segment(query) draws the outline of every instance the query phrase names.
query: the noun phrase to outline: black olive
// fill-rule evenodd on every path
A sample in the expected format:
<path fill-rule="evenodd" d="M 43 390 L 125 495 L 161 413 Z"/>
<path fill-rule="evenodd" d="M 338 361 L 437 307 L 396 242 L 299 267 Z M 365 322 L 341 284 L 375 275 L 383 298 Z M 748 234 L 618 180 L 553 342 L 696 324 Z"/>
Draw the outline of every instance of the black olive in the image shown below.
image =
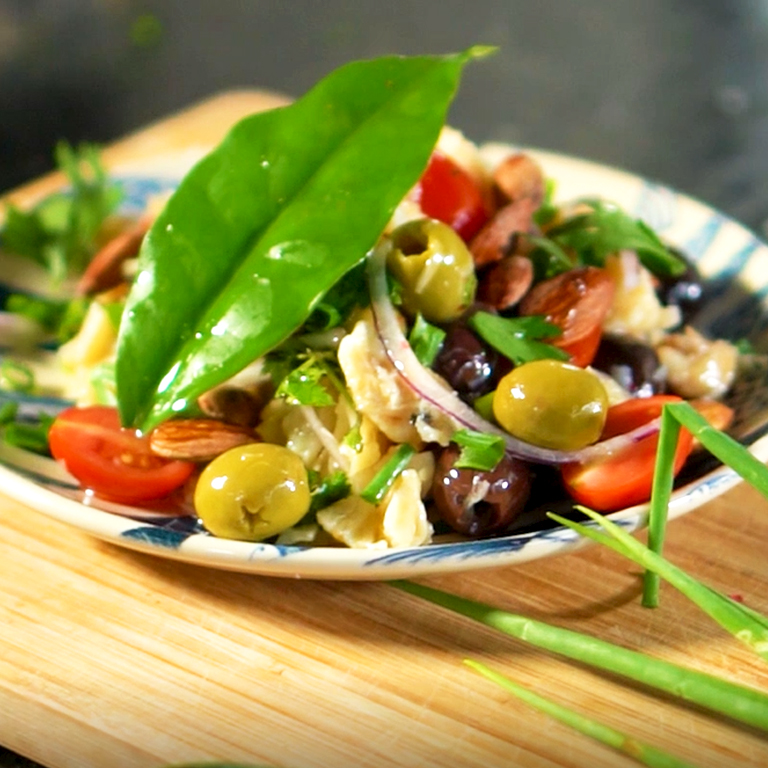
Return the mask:
<path fill-rule="evenodd" d="M 481 471 L 469 469 L 458 469 L 454 465 L 459 455 L 459 448 L 453 444 L 442 451 L 437 461 L 432 489 L 432 494 L 436 509 L 445 523 L 461 534 L 472 537 L 480 537 L 500 533 L 507 529 L 524 508 L 530 494 L 532 479 L 531 470 L 525 462 L 506 456 L 493 471 Z"/>
<path fill-rule="evenodd" d="M 496 370 L 499 362 L 498 354 L 479 340 L 472 331 L 463 324 L 457 323 L 450 327 L 433 367 L 462 398 L 470 402 L 480 396 L 493 390 L 497 382 Z"/>
<path fill-rule="evenodd" d="M 673 254 L 686 264 L 686 270 L 678 276 L 660 277 L 656 292 L 661 302 L 666 305 L 672 305 L 680 308 L 683 323 L 687 323 L 700 307 L 702 302 L 704 291 L 703 281 L 695 265 L 682 253 L 673 249 Z"/>
<path fill-rule="evenodd" d="M 649 346 L 637 340 L 616 336 L 605 335 L 602 339 L 593 363 L 593 367 L 606 373 L 633 395 L 646 396 L 663 392 L 666 388 L 664 370 L 655 351 Z"/>

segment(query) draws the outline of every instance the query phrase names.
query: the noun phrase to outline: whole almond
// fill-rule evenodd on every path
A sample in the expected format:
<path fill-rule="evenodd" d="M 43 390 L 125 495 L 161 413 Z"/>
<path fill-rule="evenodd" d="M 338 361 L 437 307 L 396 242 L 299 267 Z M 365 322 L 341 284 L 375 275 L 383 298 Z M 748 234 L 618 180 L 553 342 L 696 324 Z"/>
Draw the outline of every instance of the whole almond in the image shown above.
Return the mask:
<path fill-rule="evenodd" d="M 532 199 L 535 207 L 540 205 L 544 197 L 545 191 L 545 181 L 543 171 L 536 161 L 524 154 L 515 154 L 507 157 L 495 170 L 493 176 L 496 191 L 502 204 L 526 198 Z"/>
<path fill-rule="evenodd" d="M 248 428 L 213 419 L 196 418 L 171 420 L 163 423 L 153 430 L 150 435 L 150 447 L 153 453 L 164 458 L 198 462 L 207 462 L 229 449 L 257 441 L 255 434 Z"/>

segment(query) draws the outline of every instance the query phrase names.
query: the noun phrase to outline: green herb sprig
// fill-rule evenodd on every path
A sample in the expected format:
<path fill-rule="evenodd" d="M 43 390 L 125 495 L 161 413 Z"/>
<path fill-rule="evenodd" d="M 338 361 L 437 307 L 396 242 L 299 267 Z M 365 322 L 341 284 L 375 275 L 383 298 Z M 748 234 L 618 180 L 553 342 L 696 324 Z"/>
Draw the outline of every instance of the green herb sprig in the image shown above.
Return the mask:
<path fill-rule="evenodd" d="M 91 144 L 82 144 L 76 149 L 65 142 L 60 142 L 55 149 L 56 164 L 68 179 L 71 189 L 47 197 L 38 207 L 25 212 L 12 205 L 7 206 L 5 226 L 2 233 L 3 247 L 9 252 L 28 257 L 48 269 L 54 283 L 59 283 L 68 275 L 82 271 L 97 250 L 96 238 L 106 218 L 115 210 L 123 194 L 118 186 L 110 182 L 100 160 L 98 147 Z"/>
<path fill-rule="evenodd" d="M 536 279 L 547 278 L 581 265 L 604 266 L 606 257 L 624 250 L 634 250 L 645 267 L 658 276 L 672 276 L 681 274 L 687 266 L 660 239 L 656 233 L 642 221 L 631 216 L 613 204 L 602 200 L 586 199 L 581 201 L 587 209 L 574 214 L 564 220 L 549 227 L 543 236 L 531 237 L 530 241 L 534 248 L 531 257 L 534 263 Z M 547 224 L 554 218 L 549 211 Z"/>
<path fill-rule="evenodd" d="M 409 343 L 416 357 L 423 366 L 430 368 L 439 353 L 447 333 L 442 329 L 426 321 L 420 313 L 418 313 L 411 328 L 408 338 Z"/>
<path fill-rule="evenodd" d="M 479 311 L 472 314 L 468 321 L 469 326 L 485 341 L 517 365 L 540 359 L 550 359 L 565 360 L 569 359 L 568 353 L 542 340 L 559 336 L 562 332 L 560 328 L 538 315 L 510 318 L 501 317 L 484 311 Z"/>

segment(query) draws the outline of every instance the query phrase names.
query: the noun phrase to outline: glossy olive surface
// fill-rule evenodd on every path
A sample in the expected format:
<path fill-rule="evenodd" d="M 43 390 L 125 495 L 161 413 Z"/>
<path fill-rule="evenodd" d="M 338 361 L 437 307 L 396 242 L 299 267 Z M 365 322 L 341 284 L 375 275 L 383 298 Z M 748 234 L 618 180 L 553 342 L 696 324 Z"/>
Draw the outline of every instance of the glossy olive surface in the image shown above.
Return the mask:
<path fill-rule="evenodd" d="M 473 303 L 477 284 L 472 257 L 466 245 L 456 232 L 444 223 L 431 219 L 418 219 L 406 223 L 394 230 L 391 236 L 393 246 L 387 261 L 388 269 L 401 285 L 403 307 L 411 316 L 420 313 L 430 322 L 445 323 L 457 319 Z"/>
<path fill-rule="evenodd" d="M 480 537 L 500 533 L 506 530 L 523 510 L 531 492 L 532 476 L 531 470 L 525 462 L 510 456 L 505 456 L 494 470 L 484 471 L 454 467 L 460 451 L 454 443 L 443 450 L 437 460 L 432 488 L 433 500 L 442 520 L 459 533 L 472 537 Z"/>
<path fill-rule="evenodd" d="M 559 361 L 546 359 L 530 362 L 516 368 L 502 378 L 493 396 L 493 413 L 499 424 L 512 435 L 533 444 L 558 450 L 577 450 L 598 440 L 602 431 L 608 407 L 608 399 L 605 389 L 596 375 L 588 370 Z"/>
<path fill-rule="evenodd" d="M 306 469 L 298 456 L 283 446 L 264 443 L 255 443 L 229 450 L 212 461 L 202 472 L 196 487 L 194 501 L 197 514 L 209 532 L 220 537 L 243 540 L 258 541 L 275 535 L 298 522 L 310 508 L 310 492 Z"/>

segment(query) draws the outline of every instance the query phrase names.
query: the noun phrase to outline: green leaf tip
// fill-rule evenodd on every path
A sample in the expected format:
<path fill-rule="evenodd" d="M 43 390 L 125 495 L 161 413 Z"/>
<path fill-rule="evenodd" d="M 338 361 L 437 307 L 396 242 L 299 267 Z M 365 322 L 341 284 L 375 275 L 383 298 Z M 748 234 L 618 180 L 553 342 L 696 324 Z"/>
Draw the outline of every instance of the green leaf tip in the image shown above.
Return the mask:
<path fill-rule="evenodd" d="M 334 71 L 291 105 L 246 117 L 185 177 L 146 237 L 140 256 L 138 276 L 129 297 L 119 337 L 116 369 L 119 407 L 123 423 L 147 429 L 194 406 L 196 399 L 283 342 L 304 323 L 329 290 L 373 248 L 396 207 L 422 174 L 439 136 L 466 62 L 491 54 L 491 46 L 477 46 L 450 56 L 386 57 L 347 64 Z"/>

